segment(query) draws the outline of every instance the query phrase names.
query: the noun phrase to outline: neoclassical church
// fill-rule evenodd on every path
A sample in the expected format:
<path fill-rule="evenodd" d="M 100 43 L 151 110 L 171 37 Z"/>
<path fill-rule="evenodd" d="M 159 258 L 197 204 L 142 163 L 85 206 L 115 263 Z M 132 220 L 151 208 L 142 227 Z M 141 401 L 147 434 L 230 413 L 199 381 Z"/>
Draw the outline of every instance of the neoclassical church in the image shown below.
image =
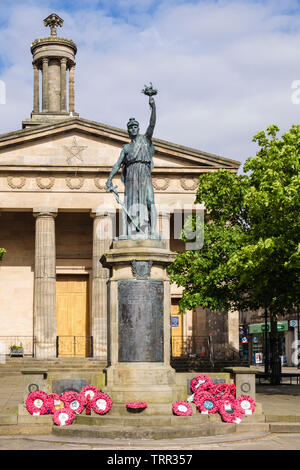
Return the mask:
<path fill-rule="evenodd" d="M 50 30 L 50 36 L 34 41 L 31 46 L 33 61 L 33 109 L 29 118 L 23 120 L 21 129 L 0 135 L 0 246 L 8 251 L 0 263 L 0 304 L 1 342 L 6 348 L 15 343 L 22 343 L 24 354 L 43 359 L 59 357 L 92 357 L 105 360 L 107 356 L 107 280 L 110 272 L 99 261 L 119 232 L 120 206 L 112 193 L 107 193 L 105 183 L 123 145 L 129 142 L 128 131 L 83 118 L 75 110 L 75 60 L 77 49 L 74 41 L 57 36 L 57 29 L 64 21 L 54 13 L 43 21 Z M 155 152 L 152 176 L 158 215 L 158 231 L 172 251 L 185 250 L 174 223 L 184 206 L 196 210 L 194 203 L 199 174 L 225 168 L 237 173 L 239 162 L 178 144 L 154 138 Z M 170 320 L 172 335 L 177 340 L 174 355 L 182 354 L 186 338 L 195 336 L 204 337 L 209 334 L 208 312 L 200 308 L 183 316 L 178 315 L 178 303 L 181 293 L 176 285 L 172 285 Z M 238 313 L 230 312 L 223 321 L 228 341 L 238 346 Z M 124 193 L 120 173 L 114 179 L 122 200 Z"/>

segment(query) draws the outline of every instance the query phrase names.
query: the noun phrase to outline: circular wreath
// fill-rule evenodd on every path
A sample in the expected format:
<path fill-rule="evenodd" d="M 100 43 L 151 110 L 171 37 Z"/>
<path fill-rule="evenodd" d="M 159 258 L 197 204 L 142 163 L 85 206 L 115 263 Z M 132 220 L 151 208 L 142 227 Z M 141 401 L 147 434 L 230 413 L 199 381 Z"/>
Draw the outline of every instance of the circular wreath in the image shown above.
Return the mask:
<path fill-rule="evenodd" d="M 199 400 L 196 406 L 199 411 L 203 414 L 213 414 L 217 413 L 219 409 L 216 401 L 213 396 L 208 397 L 204 395 L 199 399 Z"/>
<path fill-rule="evenodd" d="M 188 190 L 194 190 L 197 188 L 198 184 L 198 178 L 194 178 L 190 179 L 186 178 L 181 178 L 180 183 L 183 189 Z"/>
<path fill-rule="evenodd" d="M 193 414 L 193 410 L 191 405 L 188 402 L 184 401 L 177 401 L 173 403 L 172 408 L 173 413 L 179 416 L 189 416 Z"/>
<path fill-rule="evenodd" d="M 67 426 L 73 423 L 75 417 L 75 413 L 69 408 L 62 408 L 55 411 L 53 415 L 53 422 L 58 426 Z"/>
<path fill-rule="evenodd" d="M 230 423 L 234 423 L 239 424 L 241 421 L 243 416 L 241 410 L 240 405 L 237 400 L 235 400 L 230 394 L 219 401 L 218 404 L 219 411 L 221 415 L 223 421 Z"/>
<path fill-rule="evenodd" d="M 94 183 L 97 188 L 102 191 L 106 190 L 107 188 L 105 182 L 105 180 L 101 178 L 97 177 L 95 178 L 94 179 Z"/>
<path fill-rule="evenodd" d="M 126 408 L 131 409 L 143 409 L 148 407 L 146 406 L 148 406 L 146 402 L 128 402 L 130 403 L 126 403 Z"/>
<path fill-rule="evenodd" d="M 83 398 L 84 402 L 85 405 L 87 401 L 87 400 L 88 395 L 91 401 L 94 397 L 96 393 L 97 395 L 100 391 L 101 392 L 97 387 L 90 385 L 86 385 L 88 386 L 83 387 L 80 392 L 80 396 Z"/>
<path fill-rule="evenodd" d="M 229 385 L 225 383 L 221 383 L 216 385 L 215 384 L 213 392 L 216 399 L 216 400 L 220 400 L 228 396 L 229 395 L 231 395 Z"/>
<path fill-rule="evenodd" d="M 237 402 L 239 403 L 242 414 L 245 414 L 250 415 L 254 412 L 256 407 L 256 403 L 252 396 L 246 395 L 241 395 L 237 398 Z"/>
<path fill-rule="evenodd" d="M 75 176 L 73 177 L 67 177 L 65 181 L 66 181 L 66 185 L 71 189 L 73 190 L 76 189 L 81 189 L 84 183 L 84 181 L 83 177 L 79 176 Z"/>
<path fill-rule="evenodd" d="M 65 404 L 65 408 L 70 408 L 74 413 L 79 414 L 83 411 L 84 407 L 85 400 L 81 397 L 79 393 L 72 391 L 66 391 L 61 397 L 62 400 Z"/>
<path fill-rule="evenodd" d="M 112 402 L 111 398 L 107 395 L 101 392 L 98 392 L 93 398 L 91 402 L 91 406 L 94 412 L 98 414 L 106 414 L 110 410 L 112 406 Z"/>
<path fill-rule="evenodd" d="M 62 397 L 59 395 L 55 393 L 51 393 L 47 395 L 47 402 L 48 414 L 52 414 L 57 410 L 63 408 L 64 408 L 65 404 L 62 400 Z"/>
<path fill-rule="evenodd" d="M 20 189 L 24 186 L 26 181 L 25 177 L 12 176 L 8 176 L 10 177 L 7 177 L 7 181 L 9 186 L 13 189 Z"/>
<path fill-rule="evenodd" d="M 214 398 L 213 394 L 207 391 L 199 391 L 194 394 L 193 401 L 196 406 L 199 404 L 202 399 L 202 398 L 211 399 L 209 398 Z"/>
<path fill-rule="evenodd" d="M 54 177 L 49 177 L 45 176 L 47 177 L 37 177 L 36 180 L 37 186 L 41 189 L 49 189 L 53 186 L 55 181 Z"/>
<path fill-rule="evenodd" d="M 170 183 L 168 178 L 154 178 L 152 182 L 153 186 L 156 190 L 166 190 L 169 186 Z"/>
<path fill-rule="evenodd" d="M 48 413 L 47 395 L 45 392 L 38 390 L 40 391 L 31 392 L 27 397 L 25 403 L 25 405 L 28 411 L 31 415 L 43 415 Z"/>
<path fill-rule="evenodd" d="M 196 376 L 192 379 L 190 387 L 193 392 L 209 390 L 213 385 L 212 379 L 207 375 L 205 374 L 201 374 Z"/>

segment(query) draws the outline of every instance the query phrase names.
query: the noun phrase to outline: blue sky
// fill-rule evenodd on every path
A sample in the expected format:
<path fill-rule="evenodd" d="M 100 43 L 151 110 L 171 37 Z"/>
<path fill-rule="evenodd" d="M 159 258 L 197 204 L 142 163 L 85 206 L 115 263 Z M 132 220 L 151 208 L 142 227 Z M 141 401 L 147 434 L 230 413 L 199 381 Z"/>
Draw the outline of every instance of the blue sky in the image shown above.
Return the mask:
<path fill-rule="evenodd" d="M 152 81 L 159 90 L 157 97 L 158 118 L 155 137 L 214 153 L 243 162 L 256 153 L 256 146 L 252 141 L 253 134 L 275 122 L 283 132 L 293 124 L 300 123 L 300 105 L 292 102 L 292 83 L 300 78 L 300 1 L 292 0 L 247 1 L 225 0 L 106 0 L 100 1 L 0 0 L 0 79 L 6 83 L 6 105 L 0 104 L 0 132 L 8 132 L 21 128 L 21 122 L 32 112 L 32 70 L 30 45 L 33 40 L 48 35 L 42 20 L 51 13 L 56 11 L 64 20 L 64 26 L 58 30 L 58 35 L 75 40 L 78 47 L 76 73 L 76 109 L 82 117 L 125 129 L 128 117 L 133 116 L 140 120 L 142 131 L 148 125 L 149 109 L 144 97 L 140 92 L 145 83 Z"/>

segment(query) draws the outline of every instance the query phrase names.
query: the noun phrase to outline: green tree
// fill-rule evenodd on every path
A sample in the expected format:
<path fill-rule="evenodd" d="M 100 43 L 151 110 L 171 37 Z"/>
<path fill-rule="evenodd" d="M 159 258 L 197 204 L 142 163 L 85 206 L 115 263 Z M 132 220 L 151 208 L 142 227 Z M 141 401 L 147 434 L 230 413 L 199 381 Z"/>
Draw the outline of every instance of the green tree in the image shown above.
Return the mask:
<path fill-rule="evenodd" d="M 280 138 L 276 135 L 280 132 L 277 126 L 271 126 L 265 131 L 260 132 L 252 139 L 260 146 L 256 156 L 247 160 L 243 169 L 248 175 L 237 175 L 226 170 L 220 170 L 215 173 L 205 174 L 200 177 L 196 202 L 205 204 L 206 210 L 203 248 L 197 252 L 189 251 L 178 254 L 175 261 L 169 268 L 172 282 L 184 287 L 183 297 L 180 303 L 181 310 L 196 308 L 201 305 L 213 311 L 235 309 L 241 310 L 262 308 L 270 315 L 271 325 L 271 361 L 272 383 L 278 383 L 280 370 L 277 328 L 277 317 L 299 305 L 299 292 L 300 174 L 299 170 L 300 138 L 300 126 L 294 126 Z"/>
<path fill-rule="evenodd" d="M 6 250 L 4 248 L 0 248 L 0 262 L 1 260 L 6 253 Z"/>

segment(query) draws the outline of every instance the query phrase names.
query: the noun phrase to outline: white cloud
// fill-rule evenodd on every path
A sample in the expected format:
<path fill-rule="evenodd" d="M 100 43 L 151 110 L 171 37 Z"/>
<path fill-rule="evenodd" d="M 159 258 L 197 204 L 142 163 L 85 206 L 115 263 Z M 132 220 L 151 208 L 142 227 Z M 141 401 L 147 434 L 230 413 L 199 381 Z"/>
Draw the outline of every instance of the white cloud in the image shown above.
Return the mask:
<path fill-rule="evenodd" d="M 89 9 L 56 11 L 65 21 L 63 29 L 58 31 L 59 35 L 73 39 L 78 45 L 76 76 L 76 108 L 82 117 L 124 128 L 129 117 L 134 116 L 140 120 L 142 129 L 146 127 L 149 114 L 147 99 L 139 92 L 150 79 L 159 90 L 157 97 L 158 119 L 155 137 L 204 150 L 242 161 L 254 154 L 256 147 L 251 141 L 255 132 L 275 122 L 283 131 L 299 121 L 300 107 L 291 103 L 291 83 L 300 78 L 298 43 L 300 38 L 300 17 L 298 12 L 289 13 L 298 6 L 296 1 L 273 2 L 229 1 L 209 2 L 155 1 L 147 0 L 142 2 L 118 0 L 114 2 L 100 2 L 103 8 L 97 11 L 89 1 Z M 0 53 L 3 61 L 10 64 L 0 77 L 7 84 L 7 105 L 0 105 L 0 132 L 8 132 L 21 127 L 21 122 L 32 111 L 32 70 L 30 48 L 32 40 L 47 35 L 42 21 L 53 9 L 49 0 L 40 8 L 37 1 L 18 1 L 9 10 L 9 23 L 0 30 Z M 109 14 L 112 4 L 123 16 L 116 18 Z"/>

